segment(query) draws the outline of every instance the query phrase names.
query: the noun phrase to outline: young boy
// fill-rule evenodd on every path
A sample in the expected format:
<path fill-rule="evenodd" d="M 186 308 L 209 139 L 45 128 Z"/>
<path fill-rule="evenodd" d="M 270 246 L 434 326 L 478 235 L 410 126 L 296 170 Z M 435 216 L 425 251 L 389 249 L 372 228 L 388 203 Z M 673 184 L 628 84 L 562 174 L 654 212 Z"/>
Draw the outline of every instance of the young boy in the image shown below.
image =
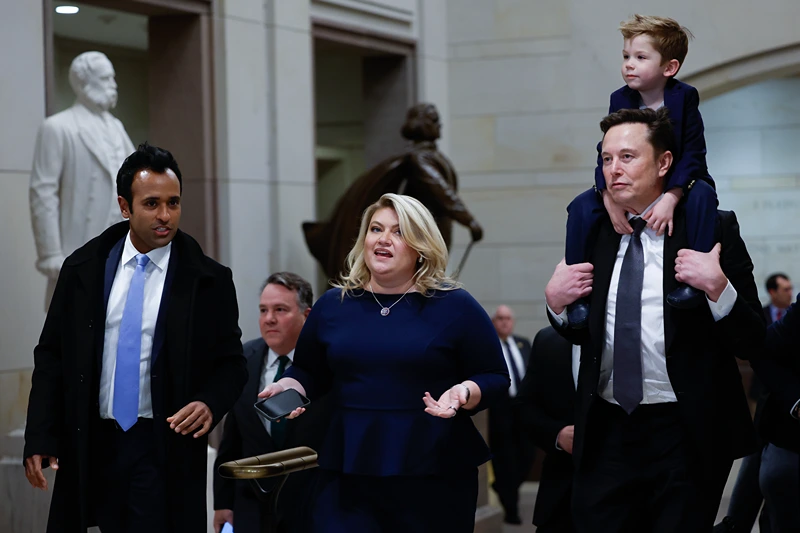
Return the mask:
<path fill-rule="evenodd" d="M 659 236 L 666 232 L 672 236 L 674 209 L 684 195 L 685 199 L 687 237 L 690 248 L 702 252 L 709 252 L 714 246 L 714 229 L 717 212 L 717 200 L 714 183 L 707 169 L 703 121 L 698 109 L 699 97 L 696 89 L 675 79 L 688 51 L 689 32 L 671 18 L 636 15 L 619 27 L 624 39 L 622 75 L 626 85 L 611 94 L 609 114 L 624 108 L 668 108 L 674 129 L 673 164 L 663 197 L 642 217 Z M 595 172 L 595 187 L 576 197 L 568 207 L 567 235 L 565 260 L 568 265 L 585 262 L 587 240 L 593 226 L 607 212 L 616 231 L 621 234 L 632 234 L 624 209 L 615 204 L 606 190 L 602 159 L 598 156 L 598 165 Z M 667 302 L 677 308 L 693 308 L 703 302 L 703 292 L 683 284 L 667 296 Z M 589 306 L 584 299 L 569 306 L 568 320 L 572 328 L 586 327 Z"/>

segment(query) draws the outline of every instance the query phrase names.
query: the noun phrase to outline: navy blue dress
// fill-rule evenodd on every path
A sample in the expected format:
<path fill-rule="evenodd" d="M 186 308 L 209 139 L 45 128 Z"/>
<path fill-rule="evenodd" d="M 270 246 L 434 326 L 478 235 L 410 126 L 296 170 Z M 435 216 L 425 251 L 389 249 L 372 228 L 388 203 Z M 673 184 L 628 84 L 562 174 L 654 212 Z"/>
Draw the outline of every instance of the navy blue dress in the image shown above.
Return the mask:
<path fill-rule="evenodd" d="M 298 340 L 293 364 L 285 375 L 301 382 L 311 400 L 330 393 L 335 412 L 324 444 L 318 455 L 325 479 L 314 513 L 315 531 L 382 531 L 401 530 L 426 531 L 446 525 L 446 531 L 472 531 L 477 493 L 477 467 L 490 459 L 490 451 L 469 417 L 508 393 L 509 378 L 498 337 L 486 312 L 466 290 L 435 291 L 429 296 L 411 292 L 392 307 L 389 316 L 382 316 L 374 295 L 387 308 L 402 296 L 359 291 L 342 299 L 339 288 L 327 291 L 313 307 Z M 436 399 L 450 387 L 465 380 L 472 380 L 481 388 L 481 401 L 475 409 L 448 419 L 427 415 L 422 398 L 427 391 Z M 442 492 L 452 491 L 454 500 L 442 508 Z"/>

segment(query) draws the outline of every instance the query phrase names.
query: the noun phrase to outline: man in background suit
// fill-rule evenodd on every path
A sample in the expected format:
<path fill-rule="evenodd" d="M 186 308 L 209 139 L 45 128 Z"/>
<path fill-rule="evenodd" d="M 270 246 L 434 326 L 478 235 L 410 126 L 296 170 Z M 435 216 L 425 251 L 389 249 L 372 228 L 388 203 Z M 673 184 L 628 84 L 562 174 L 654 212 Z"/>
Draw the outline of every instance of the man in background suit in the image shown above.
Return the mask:
<path fill-rule="evenodd" d="M 764 445 L 759 458 L 757 482 L 764 500 L 764 506 L 759 523 L 763 532 L 778 533 L 800 530 L 800 512 L 796 503 L 800 498 L 800 429 L 798 407 L 800 403 L 800 360 L 797 356 L 797 348 L 800 337 L 800 324 L 797 302 L 786 309 L 781 308 L 793 290 L 787 277 L 781 275 L 784 280 L 776 279 L 775 288 L 768 287 L 772 303 L 764 309 L 770 320 L 774 319 L 767 329 L 764 357 L 750 361 L 765 390 L 760 398 L 756 414 L 756 427 Z M 771 275 L 768 284 L 774 279 Z"/>
<path fill-rule="evenodd" d="M 761 533 L 771 533 L 767 507 L 762 508 L 763 498 L 759 481 L 763 445 L 756 452 L 744 458 L 741 464 L 733 490 L 726 518 L 714 528 L 714 533 L 724 533 L 730 531 L 751 531 L 761 509 L 759 524 Z M 770 298 L 770 303 L 762 308 L 768 326 L 782 318 L 791 304 L 793 295 L 793 286 L 787 275 L 782 273 L 773 273 L 766 279 L 766 288 Z M 768 394 L 757 375 L 753 374 L 749 393 L 751 401 L 757 401 L 755 424 L 760 436 L 769 435 L 773 424 L 773 407 L 765 408 L 768 402 Z"/>
<path fill-rule="evenodd" d="M 601 121 L 603 167 L 610 195 L 628 212 L 634 233 L 620 236 L 606 217 L 598 226 L 589 255 L 591 263 L 557 266 L 545 292 L 551 324 L 566 338 L 581 348 L 573 454 L 576 471 L 573 488 L 573 518 L 577 531 L 597 533 L 711 531 L 732 461 L 755 451 L 755 436 L 735 357 L 758 358 L 766 329 L 752 273 L 753 267 L 732 212 L 719 211 L 716 221 L 716 244 L 709 254 L 687 249 L 686 212 L 679 204 L 669 236 L 646 227 L 645 217 L 663 193 L 665 178 L 672 164 L 672 129 L 667 108 L 656 110 L 625 109 L 609 115 Z M 665 304 L 665 297 L 681 283 L 685 283 L 706 294 L 706 304 L 693 309 L 677 309 Z M 588 328 L 569 328 L 565 307 L 580 298 L 592 295 Z"/>
<path fill-rule="evenodd" d="M 27 479 L 35 488 L 48 489 L 41 468 L 48 465 L 57 470 L 47 532 L 82 532 L 96 524 L 104 533 L 202 531 L 207 527 L 206 499 L 207 434 L 234 404 L 247 380 L 238 324 L 238 307 L 231 271 L 204 255 L 198 243 L 180 230 L 182 179 L 177 163 L 170 152 L 144 143 L 124 161 L 117 175 L 118 204 L 125 221 L 114 225 L 70 255 L 64 262 L 34 357 L 35 361 L 26 425 L 24 459 Z"/>
<path fill-rule="evenodd" d="M 530 342 L 524 338 L 513 335 L 515 320 L 513 312 L 507 305 L 500 305 L 494 314 L 492 320 L 500 340 L 511 380 L 506 398 L 489 409 L 489 445 L 493 455 L 492 464 L 495 480 L 492 486 L 499 498 L 505 512 L 505 523 L 522 524 L 518 509 L 519 488 L 530 472 L 535 455 L 535 448 L 524 431 L 521 406 L 512 401 L 517 395 L 527 368 L 530 351 Z"/>
<path fill-rule="evenodd" d="M 533 515 L 533 523 L 537 528 L 537 533 L 573 533 L 571 510 L 571 501 L 573 470 L 572 451 L 574 428 L 574 402 L 578 360 L 573 355 L 573 349 L 579 353 L 579 348 L 574 346 L 561 336 L 550 326 L 539 331 L 534 339 L 527 371 L 517 398 L 522 407 L 526 426 L 535 444 L 546 452 Z"/>
<path fill-rule="evenodd" d="M 786 313 L 792 303 L 793 295 L 793 286 L 791 281 L 787 275 L 782 273 L 774 273 L 768 277 L 766 284 L 766 288 L 770 297 L 770 303 L 763 308 L 768 325 L 781 319 Z"/>
<path fill-rule="evenodd" d="M 292 363 L 296 342 L 313 302 L 312 288 L 308 281 L 292 272 L 277 272 L 268 277 L 262 288 L 259 305 L 259 325 L 261 337 L 246 343 L 244 349 L 249 375 L 244 391 L 224 422 L 223 435 L 214 469 L 214 526 L 216 533 L 220 532 L 225 522 L 235 525 L 235 533 L 261 533 L 264 506 L 255 494 L 251 483 L 223 478 L 218 474 L 218 466 L 225 462 L 300 446 L 307 446 L 319 450 L 325 435 L 330 412 L 325 399 L 309 406 L 304 416 L 296 419 L 270 422 L 258 415 L 253 405 L 258 399 L 257 394 L 270 383 L 277 380 Z M 281 532 L 302 533 L 308 529 L 303 519 L 309 508 L 308 502 L 316 475 L 316 469 L 290 474 L 280 494 L 278 511 L 280 516 L 278 526 Z"/>

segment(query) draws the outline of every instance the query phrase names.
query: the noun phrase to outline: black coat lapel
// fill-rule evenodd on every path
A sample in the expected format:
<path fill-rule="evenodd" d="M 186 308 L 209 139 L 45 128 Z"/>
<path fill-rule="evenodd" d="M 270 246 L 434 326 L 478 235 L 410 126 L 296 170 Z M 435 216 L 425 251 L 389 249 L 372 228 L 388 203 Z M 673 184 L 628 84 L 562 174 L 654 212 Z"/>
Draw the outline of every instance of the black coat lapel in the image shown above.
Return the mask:
<path fill-rule="evenodd" d="M 591 297 L 591 307 L 589 325 L 591 339 L 605 339 L 605 323 L 609 288 L 619 246 L 621 235 L 615 232 L 609 220 L 605 219 L 600 224 L 594 249 L 591 255 L 594 267 L 593 291 Z M 605 341 L 593 344 L 601 350 Z M 596 356 L 599 368 L 600 357 Z"/>
<path fill-rule="evenodd" d="M 170 252 L 170 259 L 168 265 L 161 297 L 155 330 L 153 340 L 153 346 L 151 354 L 153 362 L 157 360 L 164 342 L 166 323 L 167 310 L 169 306 L 170 296 L 173 281 L 175 277 L 175 273 L 178 268 L 178 255 L 175 245 Z"/>

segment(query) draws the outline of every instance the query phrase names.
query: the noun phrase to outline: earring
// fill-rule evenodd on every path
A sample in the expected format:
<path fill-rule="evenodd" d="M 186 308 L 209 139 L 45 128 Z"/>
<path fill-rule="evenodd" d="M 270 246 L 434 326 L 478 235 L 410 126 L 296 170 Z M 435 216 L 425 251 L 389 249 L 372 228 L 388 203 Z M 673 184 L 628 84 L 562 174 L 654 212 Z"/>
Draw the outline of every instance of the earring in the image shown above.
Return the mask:
<path fill-rule="evenodd" d="M 423 257 L 421 256 L 419 256 L 417 262 L 418 264 L 422 264 L 423 260 Z"/>

